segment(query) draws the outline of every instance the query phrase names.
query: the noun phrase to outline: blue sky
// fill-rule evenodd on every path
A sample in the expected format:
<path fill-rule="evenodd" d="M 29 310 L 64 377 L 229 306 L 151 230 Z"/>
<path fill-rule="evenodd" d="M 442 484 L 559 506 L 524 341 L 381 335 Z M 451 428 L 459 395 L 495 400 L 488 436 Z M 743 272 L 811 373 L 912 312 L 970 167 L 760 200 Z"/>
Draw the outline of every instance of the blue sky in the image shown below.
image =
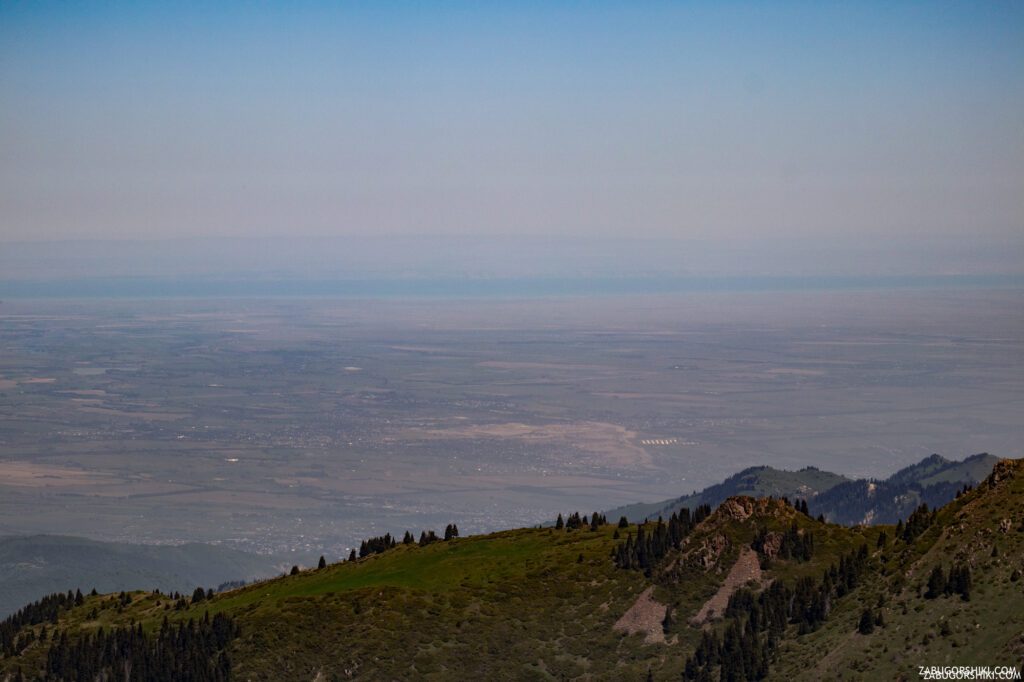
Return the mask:
<path fill-rule="evenodd" d="M 0 240 L 384 235 L 533 235 L 538 237 L 679 239 L 721 244 L 780 240 L 840 249 L 869 240 L 1006 243 L 1019 250 L 1024 222 L 1024 3 L 941 3 L 643 3 L 233 3 L 1 2 L 0 24 Z"/>

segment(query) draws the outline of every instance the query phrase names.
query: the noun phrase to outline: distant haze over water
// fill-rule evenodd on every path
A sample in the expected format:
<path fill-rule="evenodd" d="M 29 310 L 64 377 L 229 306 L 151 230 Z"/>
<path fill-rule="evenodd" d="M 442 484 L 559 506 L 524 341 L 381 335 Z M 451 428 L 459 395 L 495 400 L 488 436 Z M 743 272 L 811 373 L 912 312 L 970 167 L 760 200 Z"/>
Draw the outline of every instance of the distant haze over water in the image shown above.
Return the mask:
<path fill-rule="evenodd" d="M 832 247 L 789 240 L 750 240 L 727 247 L 699 240 L 526 237 L 384 236 L 378 237 L 327 237 L 21 242 L 0 243 L 0 297 L 258 296 L 528 296 L 866 288 L 1019 287 L 1024 281 L 1022 246 L 1013 242 L 943 240 L 846 243 Z"/>
<path fill-rule="evenodd" d="M 0 296 L 10 298 L 231 297 L 472 297 L 513 297 L 654 294 L 712 292 L 735 292 L 868 289 L 1024 288 L 1024 276 L 991 275 L 987 276 L 788 277 L 592 278 L 444 279 L 263 280 L 122 278 L 99 278 L 84 280 L 0 281 Z"/>

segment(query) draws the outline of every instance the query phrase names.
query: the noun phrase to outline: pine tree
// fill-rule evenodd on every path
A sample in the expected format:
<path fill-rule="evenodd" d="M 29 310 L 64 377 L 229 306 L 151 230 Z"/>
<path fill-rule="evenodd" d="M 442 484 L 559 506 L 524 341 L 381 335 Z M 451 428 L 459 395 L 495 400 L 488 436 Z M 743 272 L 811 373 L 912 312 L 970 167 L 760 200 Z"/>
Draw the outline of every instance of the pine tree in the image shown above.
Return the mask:
<path fill-rule="evenodd" d="M 870 609 L 865 609 L 862 613 L 858 627 L 858 633 L 865 635 L 871 634 L 874 630 L 875 623 L 875 619 Z"/>
<path fill-rule="evenodd" d="M 300 573 L 300 569 L 297 565 L 293 565 L 292 569 L 291 567 L 290 575 L 295 576 L 293 575 L 297 575 Z"/>
<path fill-rule="evenodd" d="M 668 605 L 666 608 L 665 615 L 662 621 L 662 625 L 663 633 L 667 635 L 669 634 L 675 622 L 672 605 Z"/>
<path fill-rule="evenodd" d="M 562 530 L 564 527 L 564 521 L 562 516 L 559 512 L 556 522 L 555 527 L 556 530 Z"/>
<path fill-rule="evenodd" d="M 318 565 L 318 569 L 322 569 L 326 568 L 327 564 L 325 558 L 322 554 L 319 559 Z"/>
<path fill-rule="evenodd" d="M 928 599 L 934 599 L 945 593 L 947 582 L 944 572 L 941 566 L 935 566 L 930 575 L 928 581 L 928 589 L 924 596 Z"/>
<path fill-rule="evenodd" d="M 356 561 L 357 557 L 355 549 L 352 549 L 349 554 L 348 561 Z"/>

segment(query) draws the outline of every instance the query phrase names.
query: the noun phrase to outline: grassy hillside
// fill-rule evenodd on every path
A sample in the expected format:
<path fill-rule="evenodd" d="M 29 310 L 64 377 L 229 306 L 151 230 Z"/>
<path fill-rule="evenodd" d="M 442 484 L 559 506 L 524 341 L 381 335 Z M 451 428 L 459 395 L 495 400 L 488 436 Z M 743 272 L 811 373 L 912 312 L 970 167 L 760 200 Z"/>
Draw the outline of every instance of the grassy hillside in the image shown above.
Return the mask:
<path fill-rule="evenodd" d="M 938 511 L 934 523 L 913 543 L 896 545 L 889 551 L 878 552 L 883 566 L 880 576 L 845 603 L 841 604 L 824 629 L 788 643 L 773 673 L 780 679 L 877 679 L 916 678 L 916 665 L 1021 665 L 1024 660 L 1024 580 L 1019 577 L 1024 568 L 1024 460 L 1004 460 L 981 485 Z M 957 595 L 926 598 L 929 576 L 937 565 L 946 571 L 957 562 L 970 566 L 973 586 L 968 601 Z M 856 622 L 865 607 L 881 611 L 885 625 L 867 636 L 856 633 Z"/>
<path fill-rule="evenodd" d="M 818 584 L 826 572 L 861 552 L 856 580 L 829 597 L 827 618 L 806 629 L 795 611 L 775 635 L 766 675 L 773 679 L 916 679 L 918 665 L 969 664 L 1020 664 L 1024 594 L 1024 462 L 1006 460 L 987 481 L 914 526 L 903 540 L 894 526 L 849 527 L 819 522 L 776 499 L 730 498 L 645 570 L 618 568 L 611 557 L 620 543 L 637 540 L 639 527 L 600 526 L 597 530 L 523 529 L 420 546 L 403 544 L 379 554 L 256 584 L 189 605 L 152 593 L 85 597 L 81 605 L 60 610 L 46 642 L 32 641 L 15 656 L 0 658 L 0 670 L 34 679 L 43 669 L 56 631 L 73 641 L 98 630 L 136 623 L 154 637 L 166 617 L 171 624 L 223 613 L 234 619 L 241 631 L 227 646 L 235 679 L 262 680 L 403 679 L 577 679 L 610 680 L 679 680 L 691 655 L 708 636 L 722 636 L 752 618 L 749 611 L 731 611 L 730 595 L 764 595 L 779 588 Z M 926 598 L 928 578 L 936 565 L 948 573 L 953 564 L 971 566 L 970 601 L 956 594 Z M 857 632 L 865 609 L 882 618 L 869 635 Z M 22 627 L 38 640 L 43 624 Z M 645 536 L 654 536 L 654 524 L 646 525 Z"/>
<path fill-rule="evenodd" d="M 162 546 L 101 542 L 78 537 L 36 535 L 0 537 L 0 619 L 28 603 L 52 592 L 80 588 L 86 592 L 94 588 L 102 592 L 145 589 L 191 591 L 196 585 L 213 586 L 232 580 L 244 580 L 272 575 L 275 568 L 271 559 L 222 547 L 195 543 L 173 546 Z"/>

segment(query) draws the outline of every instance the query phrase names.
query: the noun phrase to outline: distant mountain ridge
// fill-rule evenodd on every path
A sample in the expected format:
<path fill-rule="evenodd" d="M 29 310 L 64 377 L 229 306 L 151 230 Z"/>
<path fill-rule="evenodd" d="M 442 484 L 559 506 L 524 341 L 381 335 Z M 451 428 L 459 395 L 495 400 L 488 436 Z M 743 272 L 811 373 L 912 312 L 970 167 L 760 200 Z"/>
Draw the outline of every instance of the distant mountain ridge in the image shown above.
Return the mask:
<path fill-rule="evenodd" d="M 634 522 L 661 517 L 667 518 L 682 508 L 695 508 L 703 504 L 715 507 L 732 496 L 768 496 L 806 499 L 814 516 L 822 513 L 827 521 L 848 525 L 867 523 L 894 523 L 905 518 L 922 502 L 934 507 L 950 502 L 958 490 L 981 481 L 990 473 L 998 458 L 986 453 L 979 453 L 958 462 L 934 454 L 895 473 L 886 479 L 855 479 L 811 467 L 790 471 L 764 466 L 751 467 L 701 491 L 668 500 L 622 506 L 605 512 L 606 516 L 613 519 L 623 516 Z"/>
<path fill-rule="evenodd" d="M 814 515 L 821 513 L 829 521 L 846 525 L 880 523 L 894 523 L 909 516 L 913 509 L 923 503 L 934 508 L 950 502 L 965 485 L 975 485 L 990 474 L 999 458 L 982 452 L 960 461 L 951 461 L 935 454 L 901 470 L 884 480 L 860 480 L 841 482 L 807 501 Z"/>
<path fill-rule="evenodd" d="M 78 537 L 52 535 L 0 536 L 0 619 L 30 602 L 52 592 L 81 589 L 84 593 L 94 588 L 102 592 L 143 589 L 190 592 L 197 586 L 216 587 L 224 582 L 270 576 L 276 571 L 271 558 L 213 545 L 195 543 L 162 546 L 104 542 Z"/>

